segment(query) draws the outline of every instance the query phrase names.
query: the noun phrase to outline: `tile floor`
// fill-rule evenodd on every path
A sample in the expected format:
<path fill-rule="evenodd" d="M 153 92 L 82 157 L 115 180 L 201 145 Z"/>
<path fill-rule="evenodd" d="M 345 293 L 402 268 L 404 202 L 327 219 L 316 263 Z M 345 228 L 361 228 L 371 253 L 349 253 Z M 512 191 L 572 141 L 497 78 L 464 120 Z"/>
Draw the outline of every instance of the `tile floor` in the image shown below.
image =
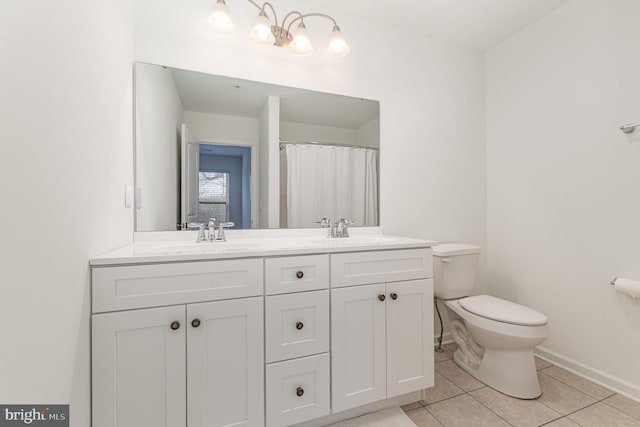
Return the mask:
<path fill-rule="evenodd" d="M 537 400 L 522 400 L 509 397 L 486 386 L 457 366 L 452 359 L 456 344 L 443 345 L 444 353 L 435 353 L 435 386 L 427 391 L 425 400 L 404 406 L 403 409 L 418 427 L 434 427 L 438 426 L 455 427 L 547 426 L 552 427 L 640 427 L 640 404 L 563 369 L 548 363 L 540 359 L 536 359 L 542 394 Z"/>

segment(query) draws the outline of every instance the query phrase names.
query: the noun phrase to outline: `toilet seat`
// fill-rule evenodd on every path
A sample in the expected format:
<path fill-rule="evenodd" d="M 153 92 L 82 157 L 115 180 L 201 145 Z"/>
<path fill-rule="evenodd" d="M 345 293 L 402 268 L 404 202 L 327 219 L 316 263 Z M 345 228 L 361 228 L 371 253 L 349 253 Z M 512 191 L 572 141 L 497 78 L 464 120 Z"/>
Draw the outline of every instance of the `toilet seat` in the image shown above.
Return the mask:
<path fill-rule="evenodd" d="M 547 317 L 541 313 L 528 307 L 487 295 L 479 295 L 477 296 L 467 297 L 459 300 L 459 304 L 464 310 L 481 317 L 496 321 L 503 323 L 525 326 L 542 326 L 548 323 Z"/>

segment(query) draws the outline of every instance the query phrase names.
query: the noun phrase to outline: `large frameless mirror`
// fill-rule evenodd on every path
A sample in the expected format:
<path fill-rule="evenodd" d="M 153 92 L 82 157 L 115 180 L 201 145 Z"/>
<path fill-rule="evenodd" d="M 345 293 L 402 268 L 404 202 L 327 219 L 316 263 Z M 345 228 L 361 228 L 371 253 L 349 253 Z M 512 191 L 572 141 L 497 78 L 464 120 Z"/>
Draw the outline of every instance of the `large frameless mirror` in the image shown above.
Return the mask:
<path fill-rule="evenodd" d="M 335 219 L 346 218 L 352 220 L 355 226 L 374 226 L 379 224 L 378 184 L 379 180 L 379 102 L 219 76 L 143 63 L 135 63 L 135 83 L 136 159 L 135 163 L 136 195 L 135 231 L 161 231 L 192 228 L 213 218 L 220 222 L 233 222 L 236 228 L 311 228 L 323 217 Z"/>

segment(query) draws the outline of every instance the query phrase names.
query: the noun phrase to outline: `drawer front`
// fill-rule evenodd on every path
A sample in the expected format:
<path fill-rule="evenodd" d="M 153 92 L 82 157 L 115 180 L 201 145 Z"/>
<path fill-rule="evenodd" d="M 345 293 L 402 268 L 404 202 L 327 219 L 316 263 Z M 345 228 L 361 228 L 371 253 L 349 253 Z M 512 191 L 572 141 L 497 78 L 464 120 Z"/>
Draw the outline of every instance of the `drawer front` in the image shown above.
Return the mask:
<path fill-rule="evenodd" d="M 242 260 L 223 260 L 219 261 L 108 267 L 92 268 L 92 309 L 93 313 L 158 306 L 263 295 L 263 259 L 244 259 Z"/>
<path fill-rule="evenodd" d="M 331 287 L 338 287 L 419 279 L 432 277 L 432 248 L 416 249 L 346 253 L 331 255 Z"/>
<path fill-rule="evenodd" d="M 319 355 L 270 364 L 266 368 L 266 404 L 267 426 L 282 426 L 291 425 L 330 414 L 329 361 L 329 353 Z"/>
<path fill-rule="evenodd" d="M 285 257 L 269 258 L 265 260 L 265 269 L 266 291 L 267 295 L 323 289 L 329 288 L 329 256 L 325 254 L 321 255 L 314 255 L 294 257 Z"/>
<path fill-rule="evenodd" d="M 265 298 L 266 362 L 272 362 L 320 353 L 329 351 L 329 290 L 270 296 Z"/>

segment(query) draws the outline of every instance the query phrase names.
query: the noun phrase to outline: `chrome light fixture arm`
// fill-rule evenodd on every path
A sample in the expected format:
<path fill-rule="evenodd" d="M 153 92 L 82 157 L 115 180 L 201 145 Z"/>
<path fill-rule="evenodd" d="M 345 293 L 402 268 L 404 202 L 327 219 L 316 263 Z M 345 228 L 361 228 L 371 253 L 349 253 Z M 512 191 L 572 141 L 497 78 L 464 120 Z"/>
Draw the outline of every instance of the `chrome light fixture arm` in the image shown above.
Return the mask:
<path fill-rule="evenodd" d="M 252 0 L 248 0 L 249 2 L 259 9 L 261 13 L 265 13 L 266 16 L 265 6 L 266 7 L 268 6 L 271 10 L 273 14 L 274 20 L 274 24 L 277 28 L 278 26 L 278 22 L 276 10 L 272 4 L 268 2 L 264 2 L 261 7 L 259 4 Z"/>
<path fill-rule="evenodd" d="M 287 27 L 287 31 L 290 32 L 292 26 L 295 22 L 300 21 L 303 23 L 304 18 L 315 16 L 322 17 L 328 19 L 333 22 L 334 27 L 338 27 L 337 23 L 334 18 L 328 15 L 320 13 L 311 13 L 303 14 L 299 12 L 295 11 L 288 14 L 283 21 L 283 28 L 286 22 L 286 18 L 292 14 L 297 13 L 299 16 L 295 18 L 291 21 Z"/>

